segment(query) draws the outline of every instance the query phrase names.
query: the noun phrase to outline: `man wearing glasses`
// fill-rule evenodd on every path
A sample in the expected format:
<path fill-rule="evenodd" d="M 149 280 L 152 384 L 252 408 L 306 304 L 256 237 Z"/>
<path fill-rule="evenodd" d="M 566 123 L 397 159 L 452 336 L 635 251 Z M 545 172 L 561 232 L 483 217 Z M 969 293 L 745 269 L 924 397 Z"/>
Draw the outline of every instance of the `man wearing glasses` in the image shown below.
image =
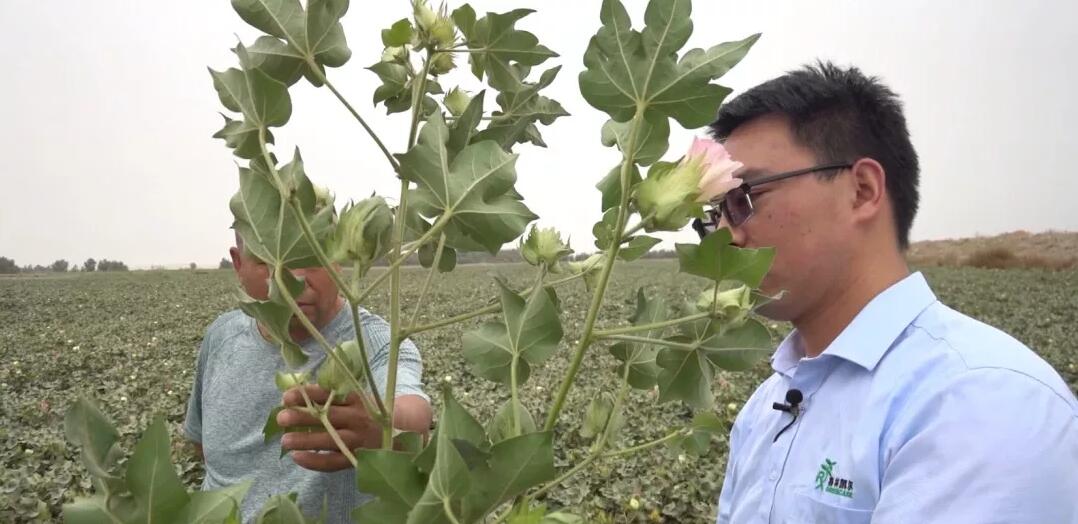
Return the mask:
<path fill-rule="evenodd" d="M 1000 331 L 941 305 L 920 273 L 910 273 L 903 256 L 918 203 L 918 163 L 898 97 L 879 80 L 823 62 L 758 85 L 723 106 L 710 131 L 744 167 L 739 174 L 745 182 L 713 204 L 710 221 L 693 224 L 701 236 L 719 227 L 730 227 L 735 245 L 747 247 L 774 246 L 778 252 L 762 291 L 783 296 L 758 310 L 769 318 L 791 322 L 796 329 L 781 343 L 771 360 L 775 373 L 758 388 L 739 414 L 731 431 L 729 461 L 719 502 L 718 523 L 1078 523 L 1078 401 L 1056 372 L 1023 344 Z"/>

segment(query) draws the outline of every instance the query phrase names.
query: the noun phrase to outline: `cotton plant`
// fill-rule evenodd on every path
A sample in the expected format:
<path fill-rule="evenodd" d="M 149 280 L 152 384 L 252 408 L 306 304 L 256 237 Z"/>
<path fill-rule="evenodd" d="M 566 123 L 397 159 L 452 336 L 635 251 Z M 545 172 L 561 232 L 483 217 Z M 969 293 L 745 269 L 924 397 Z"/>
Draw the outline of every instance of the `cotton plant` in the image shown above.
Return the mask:
<path fill-rule="evenodd" d="M 611 171 L 597 174 L 602 216 L 593 229 L 596 252 L 584 260 L 568 261 L 572 250 L 558 231 L 541 225 L 516 188 L 517 145 L 546 146 L 541 129 L 569 116 L 561 105 L 544 94 L 561 70 L 547 63 L 559 56 L 517 25 L 533 12 L 525 8 L 479 16 L 472 7 L 411 3 L 406 16 L 380 32 L 383 48 L 367 68 L 381 80 L 372 102 L 409 120 L 404 150 L 393 151 L 331 80 L 329 70 L 354 60 L 341 23 L 350 3 L 343 0 L 231 0 L 237 15 L 263 34 L 252 41 L 236 43 L 234 67 L 209 72 L 225 113 L 223 126 L 215 135 L 237 156 L 239 188 L 230 205 L 243 246 L 270 268 L 270 300 L 240 296 L 239 306 L 263 326 L 290 366 L 275 378 L 281 391 L 315 382 L 338 397 L 356 392 L 383 433 L 379 449 L 347 449 L 326 417 L 326 405 L 306 403 L 360 473 L 357 488 L 377 498 L 354 512 L 357 522 L 452 523 L 477 522 L 572 522 L 578 518 L 540 503 L 543 496 L 592 464 L 672 445 L 679 457 L 707 452 L 712 436 L 721 430 L 709 387 L 716 369 L 744 370 L 769 353 L 770 332 L 750 314 L 763 296 L 757 291 L 774 255 L 771 250 L 732 247 L 728 230 L 719 229 L 696 244 L 678 244 L 679 270 L 711 281 L 697 301 L 673 308 L 661 298 L 638 289 L 634 314 L 622 325 L 600 326 L 599 318 L 615 265 L 639 259 L 660 241 L 647 233 L 680 230 L 738 184 L 738 164 L 718 142 L 698 137 L 682 158 L 666 162 L 671 120 L 688 130 L 706 126 L 730 90 L 714 82 L 743 59 L 759 36 L 681 52 L 693 30 L 689 0 L 650 0 L 638 30 L 619 0 L 604 0 L 599 11 L 601 25 L 588 44 L 577 84 L 586 102 L 610 118 L 599 131 L 601 142 L 621 154 Z M 482 316 L 487 320 L 461 337 L 459 350 L 471 376 L 429 381 L 443 388 L 436 427 L 428 439 L 392 428 L 393 395 L 379 395 L 362 337 L 331 346 L 305 317 L 295 299 L 305 286 L 289 270 L 313 266 L 325 267 L 352 310 L 388 285 L 391 337 L 386 391 L 395 391 L 397 358 L 405 338 Z M 94 480 L 95 494 L 65 506 L 65 518 L 74 521 L 234 522 L 246 483 L 213 492 L 186 492 L 169 462 L 167 426 L 157 418 L 124 462 L 116 431 L 92 401 L 81 400 L 67 413 L 66 428 Z M 400 192 L 354 199 L 337 212 L 334 195 L 309 179 L 300 150 L 278 151 L 272 132 L 289 122 L 294 110 L 289 90 L 303 80 L 335 97 L 379 149 Z M 434 322 L 418 322 L 430 288 L 455 268 L 458 252 L 498 252 L 514 241 L 535 275 L 523 290 L 500 280 L 490 304 Z M 696 412 L 691 422 L 649 442 L 621 448 L 616 434 L 630 414 L 626 399 L 631 390 L 657 391 L 657 403 L 683 402 Z M 618 362 L 616 389 L 571 410 L 567 402 L 586 358 L 607 350 Z M 503 387 L 508 399 L 491 420 L 480 421 L 453 395 L 453 381 L 486 380 Z M 584 413 L 581 435 L 590 441 L 583 459 L 565 470 L 555 467 L 554 446 L 564 446 L 558 423 L 569 411 Z M 557 355 L 570 363 L 544 412 L 531 413 L 520 399 L 527 395 L 547 397 L 541 386 L 527 386 L 530 376 Z M 291 339 L 287 326 L 293 316 L 301 321 L 328 357 L 313 376 L 296 370 L 308 358 Z M 414 254 L 429 272 L 408 316 L 404 314 L 400 267 Z M 583 319 L 564 319 L 558 304 L 558 289 L 579 280 L 592 295 Z M 306 522 L 291 496 L 280 494 L 262 512 L 282 522 Z M 563 324 L 582 322 L 579 340 L 565 341 Z M 373 279 L 367 272 L 379 262 L 387 269 Z M 280 432 L 268 413 L 267 437 Z"/>

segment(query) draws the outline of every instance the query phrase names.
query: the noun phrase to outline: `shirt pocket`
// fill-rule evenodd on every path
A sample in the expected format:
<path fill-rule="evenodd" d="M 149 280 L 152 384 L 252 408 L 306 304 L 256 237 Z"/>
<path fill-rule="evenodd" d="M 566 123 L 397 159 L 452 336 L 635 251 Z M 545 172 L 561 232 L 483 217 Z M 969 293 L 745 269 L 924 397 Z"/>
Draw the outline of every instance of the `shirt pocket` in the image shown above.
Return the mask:
<path fill-rule="evenodd" d="M 871 520 L 873 509 L 862 509 L 851 506 L 838 505 L 816 498 L 816 492 L 810 493 L 798 493 L 796 502 L 798 518 L 797 522 L 803 524 L 814 524 L 818 523 L 835 524 L 869 524 Z"/>

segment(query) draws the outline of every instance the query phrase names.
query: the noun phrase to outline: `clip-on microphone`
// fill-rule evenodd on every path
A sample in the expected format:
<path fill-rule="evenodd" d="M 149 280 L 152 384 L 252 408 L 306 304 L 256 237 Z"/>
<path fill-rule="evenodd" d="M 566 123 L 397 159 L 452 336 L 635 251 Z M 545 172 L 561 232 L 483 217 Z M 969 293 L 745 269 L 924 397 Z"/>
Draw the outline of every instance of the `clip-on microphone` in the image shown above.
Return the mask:
<path fill-rule="evenodd" d="M 776 443 L 779 436 L 793 425 L 801 411 L 800 404 L 803 400 L 803 395 L 801 391 L 797 389 L 789 389 L 785 396 L 786 403 L 781 403 L 777 402 L 773 403 L 773 409 L 791 413 L 794 417 L 789 423 L 778 432 L 773 440 Z"/>

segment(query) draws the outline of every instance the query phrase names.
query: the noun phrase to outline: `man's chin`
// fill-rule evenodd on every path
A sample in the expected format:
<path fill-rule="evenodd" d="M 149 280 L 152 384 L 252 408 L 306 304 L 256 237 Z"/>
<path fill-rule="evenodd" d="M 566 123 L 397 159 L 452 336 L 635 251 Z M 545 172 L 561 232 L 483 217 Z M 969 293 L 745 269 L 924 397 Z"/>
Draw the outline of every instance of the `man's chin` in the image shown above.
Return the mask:
<path fill-rule="evenodd" d="M 765 293 L 769 296 L 774 296 L 779 295 L 779 298 L 768 302 L 756 308 L 755 312 L 759 315 L 774 321 L 791 321 L 791 316 L 789 309 L 788 294 L 780 294 L 781 292 Z"/>

